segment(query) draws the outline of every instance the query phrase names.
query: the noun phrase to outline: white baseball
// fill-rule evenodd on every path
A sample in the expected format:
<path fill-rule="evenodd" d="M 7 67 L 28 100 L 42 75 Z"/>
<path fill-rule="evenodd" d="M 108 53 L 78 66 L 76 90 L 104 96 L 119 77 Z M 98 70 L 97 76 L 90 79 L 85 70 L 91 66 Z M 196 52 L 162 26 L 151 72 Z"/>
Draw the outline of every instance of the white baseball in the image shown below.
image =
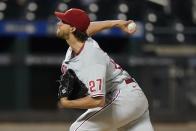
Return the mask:
<path fill-rule="evenodd" d="M 131 30 L 135 30 L 136 29 L 136 25 L 135 22 L 131 22 L 133 23 L 128 24 L 128 29 Z"/>

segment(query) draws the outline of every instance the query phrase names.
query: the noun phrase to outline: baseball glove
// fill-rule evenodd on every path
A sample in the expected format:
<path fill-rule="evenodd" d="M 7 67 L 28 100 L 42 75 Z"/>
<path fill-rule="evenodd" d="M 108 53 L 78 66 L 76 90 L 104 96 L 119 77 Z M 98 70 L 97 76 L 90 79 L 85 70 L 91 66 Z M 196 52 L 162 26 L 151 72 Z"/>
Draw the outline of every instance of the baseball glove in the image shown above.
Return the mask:
<path fill-rule="evenodd" d="M 68 69 L 65 75 L 61 75 L 60 80 L 58 80 L 59 84 L 60 84 L 59 86 L 58 97 L 59 99 L 63 97 L 67 97 L 70 100 L 72 100 L 84 97 L 88 95 L 88 90 L 84 83 L 80 80 L 79 79 L 76 75 L 74 71 L 72 69 Z"/>

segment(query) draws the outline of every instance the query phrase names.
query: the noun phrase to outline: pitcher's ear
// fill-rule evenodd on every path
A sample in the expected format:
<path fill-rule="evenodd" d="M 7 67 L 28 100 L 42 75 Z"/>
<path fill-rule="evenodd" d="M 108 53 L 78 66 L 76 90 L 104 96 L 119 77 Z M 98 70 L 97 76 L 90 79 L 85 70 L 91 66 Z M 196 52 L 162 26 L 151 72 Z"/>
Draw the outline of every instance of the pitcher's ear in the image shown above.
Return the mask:
<path fill-rule="evenodd" d="M 71 27 L 71 32 L 77 31 L 76 30 L 76 28 L 75 27 Z"/>

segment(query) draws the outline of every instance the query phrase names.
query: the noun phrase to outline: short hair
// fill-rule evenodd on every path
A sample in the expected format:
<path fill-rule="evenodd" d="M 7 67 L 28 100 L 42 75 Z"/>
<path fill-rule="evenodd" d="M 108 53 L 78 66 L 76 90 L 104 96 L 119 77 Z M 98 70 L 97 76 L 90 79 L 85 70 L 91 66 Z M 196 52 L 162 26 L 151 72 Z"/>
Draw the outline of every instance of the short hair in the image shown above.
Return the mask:
<path fill-rule="evenodd" d="M 76 29 L 73 33 L 73 34 L 76 38 L 78 40 L 82 42 L 84 42 L 88 39 L 88 35 L 84 32 L 82 32 Z"/>

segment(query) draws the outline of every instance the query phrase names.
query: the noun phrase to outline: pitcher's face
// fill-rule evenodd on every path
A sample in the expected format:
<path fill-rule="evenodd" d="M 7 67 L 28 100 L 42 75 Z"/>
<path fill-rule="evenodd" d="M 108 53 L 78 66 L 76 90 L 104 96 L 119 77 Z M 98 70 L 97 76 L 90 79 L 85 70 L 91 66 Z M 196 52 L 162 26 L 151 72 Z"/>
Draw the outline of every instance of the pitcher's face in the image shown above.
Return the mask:
<path fill-rule="evenodd" d="M 62 22 L 63 21 L 59 21 L 57 24 L 57 29 L 56 33 L 57 37 L 64 39 L 68 39 L 69 37 L 70 30 L 71 26 Z"/>

